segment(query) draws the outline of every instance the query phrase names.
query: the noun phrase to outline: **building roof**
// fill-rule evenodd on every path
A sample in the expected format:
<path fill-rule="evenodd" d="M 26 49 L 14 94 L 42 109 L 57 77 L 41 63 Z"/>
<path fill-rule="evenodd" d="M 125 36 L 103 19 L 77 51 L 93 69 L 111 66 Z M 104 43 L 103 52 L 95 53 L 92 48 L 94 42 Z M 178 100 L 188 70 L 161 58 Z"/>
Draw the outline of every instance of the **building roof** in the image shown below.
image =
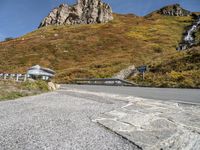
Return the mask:
<path fill-rule="evenodd" d="M 31 75 L 42 76 L 46 76 L 53 77 L 55 75 L 55 71 L 52 70 L 48 68 L 44 68 L 38 65 L 37 65 L 35 66 L 34 66 L 28 69 L 28 70 L 27 74 Z"/>

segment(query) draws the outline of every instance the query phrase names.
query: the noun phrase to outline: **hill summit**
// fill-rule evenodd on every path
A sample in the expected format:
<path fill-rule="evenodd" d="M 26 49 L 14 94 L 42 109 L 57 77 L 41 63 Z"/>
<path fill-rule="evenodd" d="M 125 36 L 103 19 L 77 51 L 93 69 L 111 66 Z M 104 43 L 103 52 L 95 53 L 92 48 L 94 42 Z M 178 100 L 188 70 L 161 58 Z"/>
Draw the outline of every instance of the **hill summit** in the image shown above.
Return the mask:
<path fill-rule="evenodd" d="M 160 15 L 175 16 L 187 16 L 191 15 L 191 12 L 187 10 L 182 8 L 180 5 L 181 4 L 172 4 L 174 5 L 169 5 L 164 7 L 157 11 L 157 13 L 162 14 Z"/>
<path fill-rule="evenodd" d="M 45 17 L 43 21 L 40 23 L 39 28 L 44 26 L 53 25 L 57 25 L 70 24 L 68 25 L 77 24 L 87 24 L 104 23 L 109 21 L 113 19 L 111 7 L 107 4 L 103 2 L 100 0 L 78 0 L 77 4 L 70 6 L 66 4 L 61 4 L 59 7 L 52 10 L 47 17 Z"/>

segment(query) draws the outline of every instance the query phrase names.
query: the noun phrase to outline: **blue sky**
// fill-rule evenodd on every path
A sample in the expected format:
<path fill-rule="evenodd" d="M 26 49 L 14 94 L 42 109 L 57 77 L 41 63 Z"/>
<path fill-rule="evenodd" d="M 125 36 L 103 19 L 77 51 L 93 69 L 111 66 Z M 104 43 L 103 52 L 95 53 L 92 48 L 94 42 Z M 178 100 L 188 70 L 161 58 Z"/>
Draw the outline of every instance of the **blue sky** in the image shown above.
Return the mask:
<path fill-rule="evenodd" d="M 36 29 L 43 18 L 48 15 L 49 12 L 55 7 L 62 3 L 72 4 L 75 3 L 75 0 L 0 0 L 0 41 L 5 39 L 7 37 L 17 37 L 32 31 Z M 200 13 L 200 0 L 102 0 L 105 2 L 109 3 L 113 9 L 113 12 L 126 14 L 127 13 L 133 13 L 142 16 L 147 14 L 166 5 L 171 4 L 178 3 L 182 5 L 182 7 L 183 7 L 191 11 L 199 11 Z"/>

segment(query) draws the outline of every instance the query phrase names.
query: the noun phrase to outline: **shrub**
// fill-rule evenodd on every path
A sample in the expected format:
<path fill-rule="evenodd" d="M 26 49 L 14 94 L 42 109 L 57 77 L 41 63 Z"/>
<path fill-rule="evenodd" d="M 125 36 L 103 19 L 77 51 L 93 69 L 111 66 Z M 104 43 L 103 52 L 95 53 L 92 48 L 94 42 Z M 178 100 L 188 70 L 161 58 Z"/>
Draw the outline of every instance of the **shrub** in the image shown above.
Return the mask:
<path fill-rule="evenodd" d="M 163 51 L 164 50 L 160 47 L 158 46 L 153 48 L 154 52 L 158 53 L 162 53 Z"/>
<path fill-rule="evenodd" d="M 5 41 L 9 41 L 15 39 L 12 37 L 8 37 L 3 40 Z"/>
<path fill-rule="evenodd" d="M 47 82 L 40 80 L 37 81 L 33 82 L 28 81 L 23 83 L 22 84 L 22 88 L 28 90 L 35 90 L 48 91 L 48 86 Z"/>
<path fill-rule="evenodd" d="M 184 77 L 182 73 L 181 72 L 177 72 L 173 71 L 172 72 L 167 74 L 169 78 L 173 81 L 180 81 L 184 80 Z"/>

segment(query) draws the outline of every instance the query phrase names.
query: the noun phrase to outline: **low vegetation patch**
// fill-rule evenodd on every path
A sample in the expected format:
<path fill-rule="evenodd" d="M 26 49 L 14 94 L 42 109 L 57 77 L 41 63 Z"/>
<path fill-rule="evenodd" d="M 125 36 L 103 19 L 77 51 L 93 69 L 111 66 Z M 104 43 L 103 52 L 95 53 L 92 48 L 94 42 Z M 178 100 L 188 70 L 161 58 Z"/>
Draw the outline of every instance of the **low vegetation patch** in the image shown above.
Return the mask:
<path fill-rule="evenodd" d="M 0 101 L 4 100 L 8 100 L 15 99 L 21 97 L 33 95 L 43 93 L 48 91 L 48 85 L 47 83 L 43 81 L 29 82 L 30 81 L 24 82 L 17 82 L 10 80 L 0 80 Z"/>
<path fill-rule="evenodd" d="M 184 52 L 176 53 L 178 54 L 168 57 L 168 59 L 160 63 L 150 64 L 150 68 L 149 72 L 145 74 L 145 80 L 142 80 L 142 76 L 140 75 L 133 77 L 129 78 L 133 81 L 141 85 L 146 86 L 165 87 L 186 88 L 200 88 L 200 47 L 196 47 Z"/>

